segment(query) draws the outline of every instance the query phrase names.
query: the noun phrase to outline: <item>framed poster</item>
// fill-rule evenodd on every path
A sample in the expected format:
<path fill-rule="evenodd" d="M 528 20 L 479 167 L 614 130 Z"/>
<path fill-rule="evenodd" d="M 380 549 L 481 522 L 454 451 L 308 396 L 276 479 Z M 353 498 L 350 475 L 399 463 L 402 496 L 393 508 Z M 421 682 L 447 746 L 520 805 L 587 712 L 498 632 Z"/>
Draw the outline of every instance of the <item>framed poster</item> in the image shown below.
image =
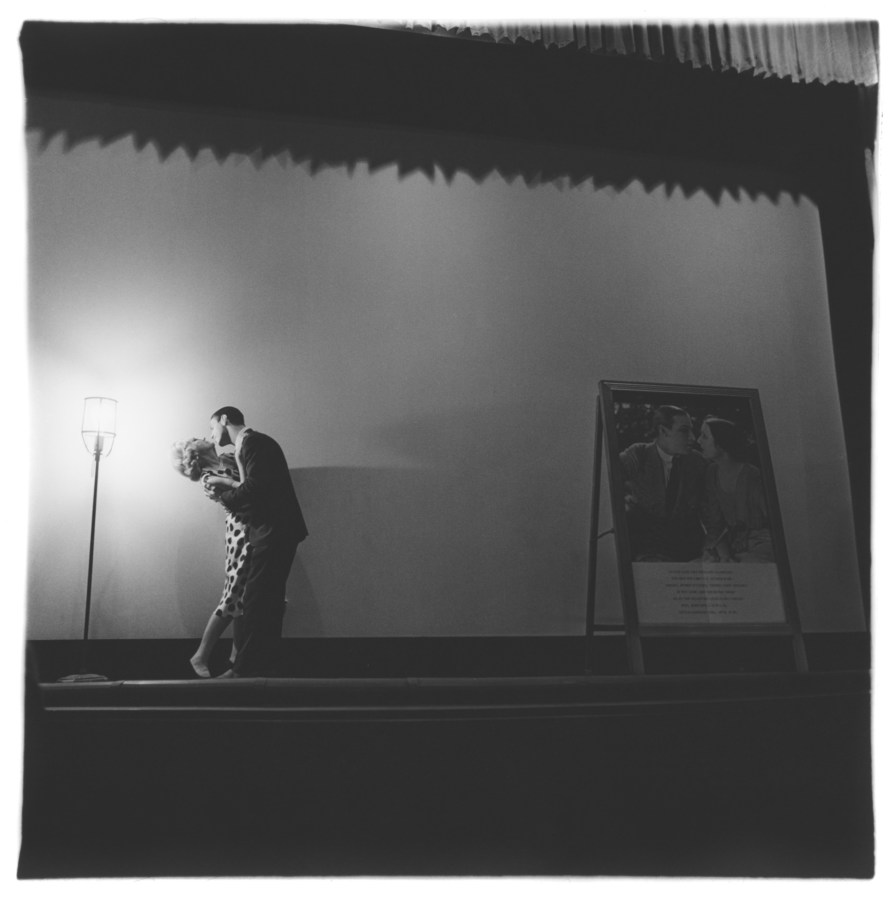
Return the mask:
<path fill-rule="evenodd" d="M 626 629 L 639 635 L 688 634 L 800 633 L 771 460 L 758 394 L 754 389 L 601 382 L 598 409 L 598 455 L 605 451 Z"/>

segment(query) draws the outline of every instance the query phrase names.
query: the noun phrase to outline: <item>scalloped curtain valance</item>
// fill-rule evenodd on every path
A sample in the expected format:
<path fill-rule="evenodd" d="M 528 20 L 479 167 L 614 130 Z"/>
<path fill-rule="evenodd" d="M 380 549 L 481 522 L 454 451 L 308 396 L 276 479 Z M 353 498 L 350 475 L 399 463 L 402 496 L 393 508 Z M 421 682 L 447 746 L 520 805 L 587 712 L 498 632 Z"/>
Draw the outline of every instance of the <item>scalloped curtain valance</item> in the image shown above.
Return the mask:
<path fill-rule="evenodd" d="M 685 24 L 595 23 L 517 23 L 429 22 L 407 21 L 386 26 L 451 37 L 512 43 L 520 40 L 549 47 L 575 46 L 583 50 L 606 55 L 634 55 L 661 62 L 675 61 L 718 70 L 753 71 L 756 75 L 781 77 L 803 82 L 877 84 L 879 76 L 878 28 L 876 22 L 851 22 L 740 24 L 728 23 Z"/>

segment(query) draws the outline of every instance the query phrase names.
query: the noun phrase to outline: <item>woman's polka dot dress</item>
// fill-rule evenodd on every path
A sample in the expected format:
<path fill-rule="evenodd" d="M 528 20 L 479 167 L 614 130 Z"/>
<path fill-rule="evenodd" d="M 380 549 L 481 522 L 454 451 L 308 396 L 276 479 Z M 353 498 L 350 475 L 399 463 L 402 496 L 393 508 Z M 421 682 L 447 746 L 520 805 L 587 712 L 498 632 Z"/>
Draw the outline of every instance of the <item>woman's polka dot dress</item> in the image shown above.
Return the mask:
<path fill-rule="evenodd" d="M 247 539 L 247 523 L 244 517 L 228 512 L 225 519 L 225 581 L 222 596 L 214 612 L 218 617 L 235 618 L 243 615 L 243 602 L 251 548 Z M 231 468 L 219 469 L 215 474 L 238 479 L 238 474 Z"/>

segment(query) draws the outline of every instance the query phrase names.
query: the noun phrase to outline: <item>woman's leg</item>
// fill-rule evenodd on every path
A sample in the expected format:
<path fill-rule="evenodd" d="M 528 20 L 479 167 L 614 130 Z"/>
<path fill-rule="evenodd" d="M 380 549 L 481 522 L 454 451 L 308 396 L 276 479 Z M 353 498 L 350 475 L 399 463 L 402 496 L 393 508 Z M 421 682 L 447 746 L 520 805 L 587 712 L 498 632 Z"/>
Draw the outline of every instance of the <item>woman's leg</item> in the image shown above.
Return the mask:
<path fill-rule="evenodd" d="M 190 664 L 198 676 L 202 678 L 211 678 L 208 665 L 212 649 L 217 641 L 222 635 L 232 620 L 213 613 L 209 618 L 196 653 L 190 658 Z"/>

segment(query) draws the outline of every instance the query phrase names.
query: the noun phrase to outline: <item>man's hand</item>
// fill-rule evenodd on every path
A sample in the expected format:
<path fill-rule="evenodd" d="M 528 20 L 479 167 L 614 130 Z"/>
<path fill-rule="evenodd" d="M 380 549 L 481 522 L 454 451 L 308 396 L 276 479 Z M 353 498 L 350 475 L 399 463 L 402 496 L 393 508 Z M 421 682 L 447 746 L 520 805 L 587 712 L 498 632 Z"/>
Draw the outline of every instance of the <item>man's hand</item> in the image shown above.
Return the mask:
<path fill-rule="evenodd" d="M 226 489 L 234 485 L 231 479 L 206 474 L 202 479 L 202 484 L 205 495 L 209 498 L 217 502 L 219 501 L 219 495 Z"/>
<path fill-rule="evenodd" d="M 702 557 L 702 562 L 711 562 L 728 563 L 739 562 L 739 560 L 733 553 L 727 540 L 719 538 L 713 546 L 704 549 Z"/>

